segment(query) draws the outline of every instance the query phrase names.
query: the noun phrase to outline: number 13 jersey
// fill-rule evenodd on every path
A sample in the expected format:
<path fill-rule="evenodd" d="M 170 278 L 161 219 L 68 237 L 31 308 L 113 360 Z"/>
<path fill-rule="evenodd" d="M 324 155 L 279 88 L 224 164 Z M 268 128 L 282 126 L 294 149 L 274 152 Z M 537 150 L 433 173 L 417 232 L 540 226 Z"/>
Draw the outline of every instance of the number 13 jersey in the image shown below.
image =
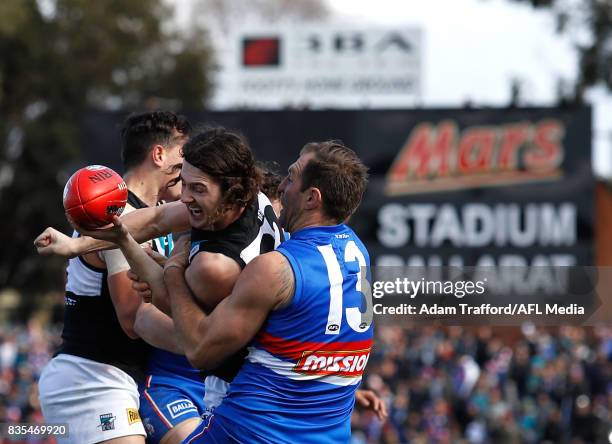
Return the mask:
<path fill-rule="evenodd" d="M 246 442 L 295 443 L 299 442 L 344 443 L 350 441 L 350 418 L 354 403 L 354 393 L 360 383 L 372 346 L 371 310 L 365 310 L 371 302 L 363 295 L 369 291 L 370 261 L 365 246 L 348 226 L 342 225 L 306 228 L 295 233 L 277 249 L 289 262 L 295 278 L 295 288 L 292 300 L 286 307 L 272 312 L 248 348 L 249 353 L 245 363 L 229 388 L 228 396 L 215 412 L 225 422 L 237 421 L 234 431 L 241 430 L 240 440 Z"/>

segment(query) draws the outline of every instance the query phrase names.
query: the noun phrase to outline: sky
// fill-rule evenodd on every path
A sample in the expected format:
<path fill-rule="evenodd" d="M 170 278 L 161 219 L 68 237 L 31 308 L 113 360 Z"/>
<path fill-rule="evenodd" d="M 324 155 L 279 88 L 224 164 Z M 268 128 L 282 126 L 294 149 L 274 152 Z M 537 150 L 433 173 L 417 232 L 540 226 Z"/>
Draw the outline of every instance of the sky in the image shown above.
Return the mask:
<path fill-rule="evenodd" d="M 516 79 L 521 86 L 520 104 L 526 106 L 551 106 L 555 105 L 557 84 L 560 79 L 571 87 L 577 77 L 577 54 L 573 48 L 576 39 L 586 38 L 576 29 L 569 35 L 555 34 L 553 17 L 547 9 L 535 10 L 527 4 L 497 0 L 326 0 L 333 15 L 329 23 L 341 25 L 384 26 L 407 26 L 421 28 L 423 38 L 422 87 L 421 95 L 423 107 L 459 107 L 469 101 L 476 106 L 505 106 L 509 103 L 511 79 Z M 594 107 L 594 136 L 593 167 L 596 175 L 612 180 L 612 95 L 603 88 L 594 88 L 587 95 Z M 193 0 L 170 0 L 178 6 L 177 22 L 186 23 L 192 13 Z"/>
<path fill-rule="evenodd" d="M 469 100 L 478 105 L 505 106 L 510 98 L 510 79 L 517 78 L 522 86 L 521 104 L 527 106 L 551 106 L 555 104 L 557 79 L 562 79 L 569 85 L 573 84 L 577 75 L 577 55 L 573 48 L 575 40 L 586 38 L 574 29 L 571 35 L 555 34 L 553 17 L 548 10 L 534 10 L 529 4 L 518 4 L 503 0 L 360 0 L 329 0 L 329 4 L 337 16 L 350 23 L 367 23 L 383 25 L 413 24 L 422 27 L 424 33 L 423 102 L 426 107 L 459 106 Z M 588 97 L 594 107 L 593 169 L 597 176 L 612 180 L 612 94 L 600 86 L 589 91 Z"/>

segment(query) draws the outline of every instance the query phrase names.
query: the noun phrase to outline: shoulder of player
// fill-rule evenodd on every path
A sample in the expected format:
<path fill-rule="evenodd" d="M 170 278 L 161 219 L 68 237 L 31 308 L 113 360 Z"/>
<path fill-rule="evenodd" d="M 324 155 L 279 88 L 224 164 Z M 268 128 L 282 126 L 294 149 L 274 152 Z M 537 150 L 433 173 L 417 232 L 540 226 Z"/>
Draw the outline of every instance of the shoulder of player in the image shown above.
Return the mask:
<path fill-rule="evenodd" d="M 197 273 L 198 277 L 207 281 L 215 281 L 223 278 L 228 275 L 235 275 L 241 272 L 240 266 L 236 262 L 236 261 L 220 253 L 204 252 L 200 252 L 192 260 L 187 270 L 192 273 Z"/>
<path fill-rule="evenodd" d="M 259 255 L 252 260 L 246 267 L 252 269 L 257 268 L 268 269 L 268 271 L 273 272 L 275 268 L 282 267 L 290 267 L 289 263 L 285 256 L 279 252 L 275 251 L 272 251 L 267 253 Z"/>
<path fill-rule="evenodd" d="M 295 284 L 295 280 L 291 266 L 285 256 L 279 252 L 273 251 L 259 256 L 252 260 L 247 266 L 243 272 L 241 279 L 249 280 L 254 288 L 258 289 L 268 297 L 274 299 L 274 309 L 278 309 L 287 305 L 293 295 Z"/>

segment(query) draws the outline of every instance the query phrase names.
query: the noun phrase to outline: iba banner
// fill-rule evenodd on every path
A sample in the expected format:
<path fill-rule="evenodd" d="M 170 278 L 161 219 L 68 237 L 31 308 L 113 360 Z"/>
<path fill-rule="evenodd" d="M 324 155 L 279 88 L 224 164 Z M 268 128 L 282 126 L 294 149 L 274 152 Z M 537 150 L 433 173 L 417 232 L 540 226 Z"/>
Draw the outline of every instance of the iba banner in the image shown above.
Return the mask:
<path fill-rule="evenodd" d="M 592 261 L 594 183 L 591 170 L 591 113 L 589 108 L 571 109 L 533 108 L 529 109 L 318 111 L 280 111 L 193 113 L 187 115 L 193 123 L 217 124 L 241 130 L 248 138 L 259 159 L 277 161 L 283 171 L 296 159 L 301 147 L 312 140 L 340 139 L 357 151 L 370 168 L 371 180 L 363 204 L 350 222 L 370 250 L 373 266 L 500 266 L 505 267 L 590 265 Z M 91 112 L 83 117 L 85 160 L 119 168 L 119 150 L 108 150 L 109 146 L 118 146 L 118 129 L 124 114 Z"/>

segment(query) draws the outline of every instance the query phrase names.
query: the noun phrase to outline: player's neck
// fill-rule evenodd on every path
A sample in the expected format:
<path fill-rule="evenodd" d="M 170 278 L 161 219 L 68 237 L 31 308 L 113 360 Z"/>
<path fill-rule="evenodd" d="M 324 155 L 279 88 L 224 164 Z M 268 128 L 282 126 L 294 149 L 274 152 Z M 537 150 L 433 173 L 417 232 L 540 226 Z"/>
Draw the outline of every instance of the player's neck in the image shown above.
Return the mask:
<path fill-rule="evenodd" d="M 124 180 L 129 190 L 135 194 L 145 203 L 149 206 L 156 206 L 159 196 L 159 186 L 153 178 L 152 175 L 146 173 L 141 170 L 131 170 L 124 174 Z"/>
<path fill-rule="evenodd" d="M 313 213 L 305 214 L 304 217 L 297 221 L 292 228 L 292 232 L 296 232 L 306 228 L 309 228 L 323 226 L 332 226 L 337 225 L 340 223 L 337 221 L 329 218 L 322 214 L 317 212 L 318 213 Z"/>

